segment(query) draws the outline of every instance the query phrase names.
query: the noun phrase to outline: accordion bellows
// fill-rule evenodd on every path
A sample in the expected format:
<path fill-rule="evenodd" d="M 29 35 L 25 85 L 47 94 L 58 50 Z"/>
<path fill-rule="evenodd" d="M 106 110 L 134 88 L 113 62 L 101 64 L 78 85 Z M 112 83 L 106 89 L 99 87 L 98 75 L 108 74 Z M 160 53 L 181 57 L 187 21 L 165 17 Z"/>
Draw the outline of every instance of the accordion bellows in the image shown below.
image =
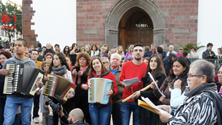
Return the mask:
<path fill-rule="evenodd" d="M 67 94 L 72 93 L 74 94 L 75 92 L 76 85 L 72 83 L 67 79 L 61 76 L 55 75 L 47 75 L 48 79 L 48 80 L 45 85 L 43 92 L 43 96 L 44 95 L 51 97 L 54 97 L 55 94 L 59 96 L 65 101 L 67 101 L 68 100 L 67 95 Z"/>
<path fill-rule="evenodd" d="M 110 97 L 107 96 L 106 93 L 108 91 L 112 88 L 113 88 L 113 81 L 108 79 L 98 78 L 90 78 L 92 79 L 88 79 L 88 84 L 90 88 L 88 91 L 88 103 L 93 103 L 108 104 L 110 101 Z"/>
<path fill-rule="evenodd" d="M 20 64 L 7 64 L 5 68 L 9 70 L 9 75 L 5 77 L 4 88 L 3 92 L 4 94 L 8 94 L 19 93 L 23 95 L 34 96 L 35 93 L 37 88 L 35 84 L 36 83 L 43 80 L 44 71 L 40 69 L 28 65 Z"/>

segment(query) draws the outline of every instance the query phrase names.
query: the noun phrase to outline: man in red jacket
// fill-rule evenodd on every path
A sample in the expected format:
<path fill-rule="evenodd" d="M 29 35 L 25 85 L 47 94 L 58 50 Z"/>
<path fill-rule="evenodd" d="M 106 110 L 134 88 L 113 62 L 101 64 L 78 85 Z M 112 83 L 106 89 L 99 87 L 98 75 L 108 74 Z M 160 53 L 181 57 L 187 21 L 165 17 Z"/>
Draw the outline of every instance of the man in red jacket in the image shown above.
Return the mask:
<path fill-rule="evenodd" d="M 121 74 L 119 78 L 119 81 L 122 86 L 124 86 L 123 95 L 122 99 L 124 99 L 126 98 L 135 92 L 143 88 L 143 84 L 141 78 L 146 75 L 145 74 L 147 68 L 147 64 L 146 63 L 142 61 L 143 47 L 143 46 L 139 44 L 135 44 L 134 46 L 133 53 L 133 60 L 128 62 L 124 63 L 121 70 Z M 129 125 L 131 111 L 133 111 L 133 125 L 139 125 L 139 116 L 138 118 L 139 109 L 138 102 L 133 102 L 135 101 L 131 99 L 121 105 L 122 121 L 122 125 Z M 137 77 L 141 81 L 130 86 L 125 84 L 123 81 L 125 79 L 131 79 Z"/>

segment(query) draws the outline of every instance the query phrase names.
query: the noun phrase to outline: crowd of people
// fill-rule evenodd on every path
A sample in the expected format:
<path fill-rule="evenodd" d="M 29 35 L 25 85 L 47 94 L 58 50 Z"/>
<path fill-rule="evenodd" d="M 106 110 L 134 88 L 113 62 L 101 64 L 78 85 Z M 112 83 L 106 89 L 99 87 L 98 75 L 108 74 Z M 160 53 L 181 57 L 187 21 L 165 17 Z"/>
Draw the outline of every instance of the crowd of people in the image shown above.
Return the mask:
<path fill-rule="evenodd" d="M 213 63 L 203 59 L 221 59 L 222 57 L 222 49 L 218 47 L 218 56 L 212 50 L 213 44 L 208 42 L 206 51 L 203 51 L 202 58 L 193 62 L 188 59 L 195 59 L 199 57 L 194 46 L 191 48 L 190 53 L 186 52 L 183 48 L 179 48 L 178 53 L 174 50 L 174 45 L 169 45 L 169 51 L 165 51 L 163 45 L 156 46 L 152 43 L 150 48 L 139 44 L 129 45 L 125 52 L 122 45 L 111 48 L 106 44 L 101 46 L 95 44 L 89 45 L 79 48 L 75 42 L 71 47 L 66 45 L 62 51 L 59 44 L 55 44 L 54 47 L 49 43 L 45 46 L 41 46 L 39 42 L 37 49 L 32 46 L 28 48 L 25 39 L 17 39 L 10 52 L 1 47 L 0 58 L 0 125 L 18 125 L 22 124 L 27 125 L 31 124 L 31 117 L 35 123 L 41 123 L 44 125 L 60 125 L 72 124 L 77 125 L 109 125 L 111 121 L 115 125 L 130 125 L 131 112 L 133 115 L 133 125 L 144 125 L 187 124 L 222 125 L 222 108 L 220 105 L 222 102 L 222 65 L 217 70 Z M 13 63 L 21 63 L 42 69 L 45 73 L 43 81 L 36 83 L 37 87 L 41 88 L 36 91 L 34 97 L 23 95 L 19 93 L 15 93 L 8 95 L 3 94 L 4 84 L 4 78 L 9 74 L 9 70 L 6 69 L 6 65 Z M 63 77 L 76 85 L 75 94 L 69 98 L 67 102 L 61 105 L 60 110 L 54 112 L 51 106 L 45 103 L 49 97 L 43 94 L 44 84 L 48 81 L 47 74 L 55 74 Z M 113 81 L 113 87 L 105 93 L 111 99 L 108 104 L 92 103 L 88 103 L 88 91 L 90 87 L 87 80 L 91 78 L 99 78 L 108 79 Z M 158 115 L 144 108 L 138 106 L 138 99 L 142 100 L 142 97 L 148 97 L 160 109 Z M 130 79 L 138 77 L 139 82 L 129 85 L 124 82 L 124 80 Z M 149 72 L 157 82 L 156 86 L 148 74 Z M 132 95 L 134 96 L 125 103 L 121 101 Z M 152 87 L 144 91 L 139 91 L 149 85 Z M 43 118 L 39 120 L 39 108 Z M 54 103 L 58 103 L 58 101 L 51 98 Z"/>

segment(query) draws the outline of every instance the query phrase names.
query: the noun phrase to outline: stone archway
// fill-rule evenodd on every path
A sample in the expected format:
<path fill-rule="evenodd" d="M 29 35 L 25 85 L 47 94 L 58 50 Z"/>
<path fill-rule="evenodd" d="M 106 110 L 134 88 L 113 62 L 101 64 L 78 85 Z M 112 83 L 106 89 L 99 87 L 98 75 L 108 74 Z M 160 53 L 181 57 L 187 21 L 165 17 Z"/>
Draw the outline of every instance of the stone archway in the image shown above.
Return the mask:
<path fill-rule="evenodd" d="M 150 17 L 153 23 L 153 43 L 157 45 L 163 44 L 164 46 L 166 42 L 167 29 L 166 28 L 166 21 L 161 11 L 157 5 L 153 2 L 148 0 L 119 0 L 111 9 L 109 14 L 107 16 L 105 23 L 105 43 L 109 45 L 112 49 L 112 47 L 118 45 L 118 41 L 119 23 L 122 17 L 126 12 L 132 8 L 137 7 L 145 11 Z"/>

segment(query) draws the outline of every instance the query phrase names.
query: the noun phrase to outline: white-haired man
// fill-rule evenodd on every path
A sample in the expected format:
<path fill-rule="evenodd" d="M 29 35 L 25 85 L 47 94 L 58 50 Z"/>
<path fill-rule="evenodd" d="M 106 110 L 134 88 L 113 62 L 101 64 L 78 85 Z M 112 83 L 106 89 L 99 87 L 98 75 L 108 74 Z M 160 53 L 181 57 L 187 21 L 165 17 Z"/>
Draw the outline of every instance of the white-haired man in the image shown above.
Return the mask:
<path fill-rule="evenodd" d="M 43 54 L 43 59 L 47 53 L 50 53 L 55 54 L 54 50 L 52 49 L 52 45 L 49 43 L 46 44 L 46 49 Z"/>
<path fill-rule="evenodd" d="M 112 100 L 113 98 L 113 109 L 112 113 L 113 123 L 115 125 L 122 125 L 121 120 L 122 120 L 121 113 L 121 104 L 123 91 L 124 87 L 119 83 L 119 77 L 121 73 L 121 66 L 120 68 L 121 60 L 121 56 L 119 54 L 115 53 L 111 55 L 110 60 L 110 64 L 108 68 L 115 76 L 118 89 L 118 93 L 114 96 L 113 96 Z"/>
<path fill-rule="evenodd" d="M 167 55 L 168 57 L 170 53 L 172 53 L 176 55 L 177 53 L 178 52 L 174 51 L 174 46 L 172 45 L 169 46 L 169 52 L 168 50 Z"/>

